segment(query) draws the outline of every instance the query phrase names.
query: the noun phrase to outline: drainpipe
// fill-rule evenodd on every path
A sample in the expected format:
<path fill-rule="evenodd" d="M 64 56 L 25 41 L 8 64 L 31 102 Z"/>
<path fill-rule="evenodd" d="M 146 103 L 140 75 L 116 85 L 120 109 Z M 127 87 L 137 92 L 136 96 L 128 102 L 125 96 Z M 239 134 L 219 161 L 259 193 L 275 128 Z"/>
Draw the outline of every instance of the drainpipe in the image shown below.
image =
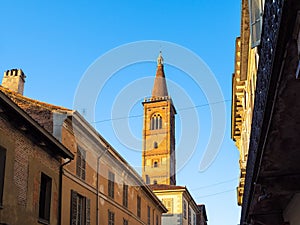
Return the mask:
<path fill-rule="evenodd" d="M 63 171 L 63 167 L 72 161 L 72 159 L 69 159 L 68 161 L 60 165 L 59 178 L 59 200 L 58 211 L 59 209 L 58 214 L 58 224 L 61 225 L 61 221 L 62 213 L 61 211 L 62 207 L 62 181 Z"/>
<path fill-rule="evenodd" d="M 96 184 L 97 182 L 96 187 L 96 225 L 98 225 L 99 219 L 99 175 L 100 161 L 99 161 L 102 156 L 108 151 L 109 147 L 107 146 L 104 152 L 101 153 L 97 158 L 97 170 L 96 175 L 97 173 Z"/>

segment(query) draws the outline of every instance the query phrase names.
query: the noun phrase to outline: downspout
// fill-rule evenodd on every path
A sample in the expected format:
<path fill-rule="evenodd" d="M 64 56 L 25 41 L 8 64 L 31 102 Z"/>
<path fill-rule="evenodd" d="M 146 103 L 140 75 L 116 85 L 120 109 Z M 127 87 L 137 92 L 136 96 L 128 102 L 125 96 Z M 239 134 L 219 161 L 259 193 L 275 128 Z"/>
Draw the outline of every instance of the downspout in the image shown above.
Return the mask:
<path fill-rule="evenodd" d="M 97 158 L 97 173 L 96 184 L 97 182 L 96 187 L 96 225 L 98 225 L 99 219 L 99 175 L 100 161 L 99 161 L 102 156 L 107 152 L 109 147 L 106 147 L 105 151 L 100 154 Z"/>
<path fill-rule="evenodd" d="M 72 159 L 68 158 L 70 159 L 66 162 L 60 165 L 59 176 L 59 200 L 58 211 L 59 209 L 58 214 L 58 223 L 59 225 L 63 224 L 61 223 L 62 211 L 61 213 L 62 205 L 62 181 L 63 171 L 63 167 L 72 161 Z"/>

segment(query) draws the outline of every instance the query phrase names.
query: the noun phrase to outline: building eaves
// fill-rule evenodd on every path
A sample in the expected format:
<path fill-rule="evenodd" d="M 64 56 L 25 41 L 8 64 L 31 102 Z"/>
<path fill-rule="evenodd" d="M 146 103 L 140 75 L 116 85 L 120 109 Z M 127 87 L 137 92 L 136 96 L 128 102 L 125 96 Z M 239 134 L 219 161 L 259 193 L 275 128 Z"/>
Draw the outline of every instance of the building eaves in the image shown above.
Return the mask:
<path fill-rule="evenodd" d="M 1 89 L 0 92 L 0 100 L 1 102 L 0 107 L 0 111 L 3 113 L 7 112 L 8 116 L 13 117 L 13 120 L 17 120 L 23 123 L 25 127 L 22 128 L 26 131 L 25 134 L 30 132 L 35 134 L 34 137 L 37 138 L 41 138 L 42 143 L 41 147 L 49 146 L 50 147 L 46 149 L 48 150 L 55 150 L 57 154 L 61 155 L 64 158 L 74 159 L 74 155 L 61 143 L 51 134 L 45 129 L 41 126 L 30 116 L 21 108 L 9 97 Z"/>

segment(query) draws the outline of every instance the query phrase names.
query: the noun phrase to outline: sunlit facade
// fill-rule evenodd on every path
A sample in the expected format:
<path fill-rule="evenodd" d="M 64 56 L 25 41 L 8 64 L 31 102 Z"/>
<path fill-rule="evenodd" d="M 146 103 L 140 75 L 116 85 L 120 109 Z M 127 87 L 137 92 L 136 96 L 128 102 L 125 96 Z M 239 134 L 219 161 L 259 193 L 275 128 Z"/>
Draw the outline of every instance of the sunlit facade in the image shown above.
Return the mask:
<path fill-rule="evenodd" d="M 235 56 L 235 68 L 232 80 L 232 119 L 231 136 L 235 143 L 240 153 L 239 166 L 240 164 L 240 174 L 239 185 L 237 189 L 238 206 L 242 204 L 242 198 L 244 191 L 244 186 L 246 170 L 246 165 L 248 153 L 251 128 L 252 117 L 254 106 L 254 100 L 256 85 L 258 64 L 259 60 L 258 49 L 260 41 L 262 17 L 262 10 L 264 1 L 254 1 L 242 0 L 241 36 L 236 39 Z"/>

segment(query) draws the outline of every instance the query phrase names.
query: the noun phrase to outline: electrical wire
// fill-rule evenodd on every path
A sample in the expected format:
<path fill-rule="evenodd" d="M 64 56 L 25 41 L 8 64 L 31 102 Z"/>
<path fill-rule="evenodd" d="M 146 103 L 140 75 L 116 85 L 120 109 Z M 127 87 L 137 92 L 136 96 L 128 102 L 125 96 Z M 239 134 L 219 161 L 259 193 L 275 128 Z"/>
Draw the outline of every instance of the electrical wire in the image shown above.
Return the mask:
<path fill-rule="evenodd" d="M 216 186 L 227 183 L 234 181 L 237 181 L 238 177 L 234 178 L 231 178 L 233 179 L 223 181 L 216 183 L 207 185 L 192 189 L 190 190 L 193 191 L 203 189 Z"/>
<path fill-rule="evenodd" d="M 197 105 L 189 107 L 188 107 L 177 109 L 177 111 L 181 111 L 193 109 L 198 108 L 204 107 L 208 106 L 222 103 L 227 102 L 231 102 L 231 99 L 229 99 L 225 100 L 216 102 L 206 103 L 208 104 Z M 125 119 L 134 118 L 143 117 L 143 115 L 141 114 L 139 115 L 126 116 L 122 117 L 106 119 L 92 122 L 91 123 L 95 124 L 100 123 L 112 121 Z"/>
<path fill-rule="evenodd" d="M 198 196 L 195 198 L 204 198 L 213 196 L 218 195 L 225 193 L 231 192 L 237 190 L 235 189 L 229 189 L 231 190 L 226 190 L 224 191 L 211 194 L 208 195 Z"/>

